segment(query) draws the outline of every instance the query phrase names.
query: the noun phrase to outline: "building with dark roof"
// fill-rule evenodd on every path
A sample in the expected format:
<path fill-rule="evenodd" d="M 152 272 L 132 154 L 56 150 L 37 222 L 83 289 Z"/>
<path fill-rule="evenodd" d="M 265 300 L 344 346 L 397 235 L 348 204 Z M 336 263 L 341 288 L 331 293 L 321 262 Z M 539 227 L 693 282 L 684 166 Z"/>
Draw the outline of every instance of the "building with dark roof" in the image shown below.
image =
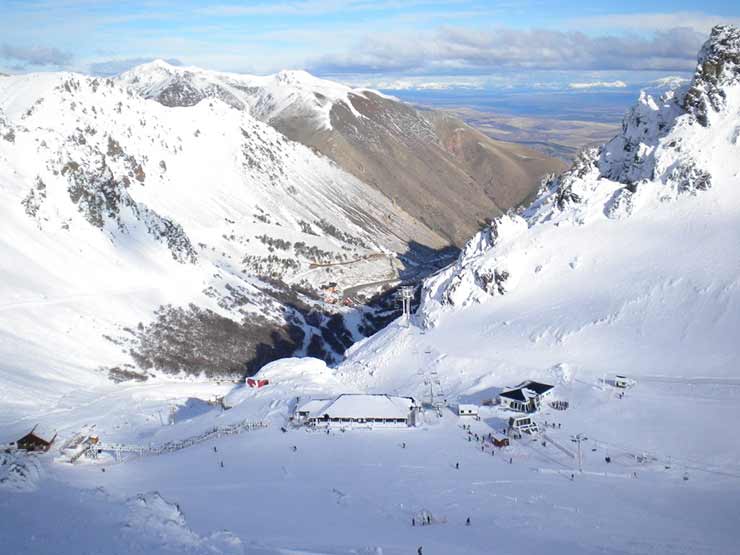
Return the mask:
<path fill-rule="evenodd" d="M 28 451 L 38 451 L 43 452 L 48 451 L 58 435 L 54 431 L 54 433 L 40 429 L 37 424 L 31 431 L 16 442 L 16 446 L 20 449 Z"/>
<path fill-rule="evenodd" d="M 550 395 L 555 386 L 530 380 L 528 380 L 515 387 L 503 390 L 499 395 L 499 402 L 501 406 L 518 412 L 531 413 L 537 411 L 540 407 L 543 400 Z"/>

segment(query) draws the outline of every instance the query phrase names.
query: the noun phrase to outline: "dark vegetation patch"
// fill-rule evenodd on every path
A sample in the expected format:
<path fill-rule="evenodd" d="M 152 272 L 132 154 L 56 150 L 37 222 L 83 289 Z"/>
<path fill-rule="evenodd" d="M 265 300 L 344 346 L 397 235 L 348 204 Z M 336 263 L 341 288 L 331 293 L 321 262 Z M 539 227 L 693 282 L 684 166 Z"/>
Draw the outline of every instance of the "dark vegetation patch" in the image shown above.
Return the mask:
<path fill-rule="evenodd" d="M 107 369 L 108 378 L 115 383 L 119 383 L 131 381 L 139 382 L 143 382 L 147 381 L 149 376 L 145 373 L 140 372 L 126 368 L 118 366 Z"/>
<path fill-rule="evenodd" d="M 204 374 L 209 377 L 226 376 L 242 376 L 254 373 L 266 363 L 279 358 L 290 356 L 303 344 L 304 332 L 300 327 L 291 324 L 279 325 L 261 316 L 250 316 L 237 323 L 210 310 L 192 304 L 187 307 L 162 306 L 157 310 L 155 320 L 134 332 L 139 344 L 129 352 L 139 367 L 146 369 L 154 369 L 166 373 Z"/>
<path fill-rule="evenodd" d="M 366 242 L 361 239 L 350 234 L 342 231 L 332 224 L 324 219 L 314 221 L 314 224 L 326 234 L 346 243 L 365 248 L 369 248 Z"/>

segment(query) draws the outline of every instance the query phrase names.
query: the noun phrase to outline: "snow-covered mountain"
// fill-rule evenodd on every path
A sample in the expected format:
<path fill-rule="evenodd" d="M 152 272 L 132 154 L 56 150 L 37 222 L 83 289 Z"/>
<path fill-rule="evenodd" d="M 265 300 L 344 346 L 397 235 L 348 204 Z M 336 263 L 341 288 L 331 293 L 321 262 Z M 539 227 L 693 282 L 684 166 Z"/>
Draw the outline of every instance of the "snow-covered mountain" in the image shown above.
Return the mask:
<path fill-rule="evenodd" d="M 658 100 L 644 96 L 626 116 L 623 131 L 603 148 L 584 153 L 568 172 L 547 182 L 530 208 L 498 218 L 470 241 L 456 263 L 426 280 L 421 307 L 409 326 L 399 321 L 353 347 L 346 362 L 333 367 L 313 358 L 285 358 L 266 365 L 257 375 L 270 381 L 265 387 L 152 379 L 143 384 L 94 383 L 83 370 L 94 360 L 109 362 L 121 356 L 113 342 L 109 352 L 76 331 L 83 326 L 111 327 L 112 313 L 135 320 L 168 295 L 178 304 L 211 282 L 216 292 L 229 291 L 233 306 L 206 295 L 216 314 L 228 314 L 240 297 L 266 286 L 257 279 L 230 271 L 229 259 L 199 245 L 220 234 L 220 215 L 203 194 L 198 200 L 217 216 L 175 228 L 177 212 L 196 188 L 192 183 L 173 204 L 155 202 L 135 182 L 142 153 L 116 136 L 120 148 L 134 159 L 127 198 L 80 196 L 77 202 L 78 171 L 92 172 L 92 164 L 43 175 L 31 198 L 22 172 L 37 167 L 30 162 L 2 175 L 20 190 L 2 204 L 13 224 L 2 228 L 1 255 L 24 256 L 39 272 L 3 267 L 3 292 L 50 291 L 48 298 L 21 298 L 1 315 L 0 441 L 15 441 L 34 426 L 60 434 L 48 454 L 25 454 L 8 445 L 0 449 L 0 538 L 12 553 L 375 554 L 441 553 L 459 555 L 537 551 L 559 555 L 624 554 L 724 555 L 736 552 L 740 447 L 734 425 L 740 418 L 737 335 L 740 328 L 740 63 L 740 29 L 717 26 L 703 49 L 693 83 Z M 327 399 L 351 393 L 412 395 L 423 404 L 412 427 L 381 427 L 363 394 L 355 406 L 357 418 L 311 429 L 290 418 L 305 399 Z M 498 442 L 515 412 L 494 403 L 501 389 L 528 378 L 556 385 L 549 399 L 531 417 L 540 431 Z M 202 135 L 225 132 L 240 142 L 241 128 L 270 137 L 269 131 L 213 99 L 213 108 L 202 102 L 188 110 L 221 110 L 238 124 L 195 122 Z M 46 162 L 44 150 L 33 148 L 34 126 L 6 122 L 0 133 L 30 159 Z M 57 222 L 44 203 L 54 193 L 66 200 L 68 226 L 40 236 L 34 230 Z M 167 313 L 152 336 L 177 330 L 181 354 L 193 339 L 172 312 Z M 101 452 L 72 464 L 70 456 L 87 437 Z M 618 373 L 637 379 L 627 389 L 617 388 L 601 377 Z M 67 267 L 80 259 L 91 275 L 75 282 Z M 159 154 L 142 165 L 148 191 Z M 458 414 L 458 403 L 473 404 L 480 418 Z M 87 381 L 72 392 L 66 383 L 76 372 Z M 146 118 L 148 128 L 165 116 L 155 106 Z M 178 276 L 163 283 L 157 264 Z M 130 280 L 123 284 L 116 273 L 133 266 Z M 33 317 L 48 319 L 38 339 Z M 105 146 L 107 139 L 92 135 L 85 144 Z M 40 200 L 37 220 L 24 213 Z M 86 217 L 101 212 L 102 230 Z M 194 158 L 198 152 L 183 139 L 183 149 Z M 130 171 L 110 162 L 111 173 Z M 226 393 L 222 404 L 205 402 Z"/>
<path fill-rule="evenodd" d="M 3 398 L 9 401 L 35 400 L 32 383 L 56 392 L 94 379 L 125 378 L 147 368 L 213 374 L 239 372 L 246 361 L 253 370 L 269 359 L 295 352 L 338 353 L 362 332 L 362 316 L 347 309 L 330 309 L 320 301 L 319 286 L 333 280 L 343 287 L 396 281 L 404 269 L 396 257 L 408 252 L 411 236 L 434 248 L 446 243 L 380 193 L 337 167 L 332 161 L 291 140 L 245 112 L 214 98 L 186 108 L 171 108 L 133 94 L 116 81 L 57 72 L 0 78 L 0 270 Z"/>
<path fill-rule="evenodd" d="M 315 77 L 303 71 L 285 71 L 265 77 L 214 72 L 191 67 L 176 67 L 160 60 L 134 68 L 117 79 L 137 93 L 168 106 L 193 106 L 205 98 L 218 98 L 237 109 L 249 111 L 255 118 L 272 126 L 286 136 L 326 155 L 347 171 L 384 194 L 409 214 L 446 239 L 461 245 L 490 218 L 529 199 L 536 190 L 543 175 L 564 168 L 560 162 L 524 147 L 491 139 L 451 116 L 433 111 L 421 112 L 389 96 L 367 89 L 357 89 Z M 419 243 L 425 238 L 412 237 Z"/>
<path fill-rule="evenodd" d="M 343 368 L 373 368 L 372 376 L 356 371 L 359 382 L 421 388 L 415 370 L 425 365 L 423 353 L 429 344 L 441 355 L 449 390 L 459 391 L 485 383 L 501 386 L 524 377 L 563 380 L 576 374 L 597 376 L 613 372 L 634 375 L 738 377 L 740 354 L 737 343 L 740 324 L 740 32 L 736 27 L 716 26 L 701 52 L 693 81 L 656 99 L 644 94 L 625 117 L 621 132 L 602 148 L 584 152 L 568 171 L 546 183 L 531 207 L 499 218 L 469 241 L 456 263 L 426 281 L 415 328 L 390 328 L 356 346 Z"/>

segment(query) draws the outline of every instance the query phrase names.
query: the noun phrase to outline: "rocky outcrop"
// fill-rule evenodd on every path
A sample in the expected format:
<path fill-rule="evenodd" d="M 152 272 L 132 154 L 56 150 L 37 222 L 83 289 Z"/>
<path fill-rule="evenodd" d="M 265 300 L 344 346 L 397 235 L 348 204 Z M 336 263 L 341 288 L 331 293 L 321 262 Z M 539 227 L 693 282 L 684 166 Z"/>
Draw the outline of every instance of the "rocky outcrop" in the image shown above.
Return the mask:
<path fill-rule="evenodd" d="M 685 109 L 694 115 L 701 125 L 709 126 L 709 113 L 720 111 L 725 105 L 726 94 L 725 87 L 740 82 L 740 28 L 730 25 L 718 25 L 713 28 L 710 36 L 703 46 L 699 54 L 698 65 L 691 84 L 682 103 Z"/>

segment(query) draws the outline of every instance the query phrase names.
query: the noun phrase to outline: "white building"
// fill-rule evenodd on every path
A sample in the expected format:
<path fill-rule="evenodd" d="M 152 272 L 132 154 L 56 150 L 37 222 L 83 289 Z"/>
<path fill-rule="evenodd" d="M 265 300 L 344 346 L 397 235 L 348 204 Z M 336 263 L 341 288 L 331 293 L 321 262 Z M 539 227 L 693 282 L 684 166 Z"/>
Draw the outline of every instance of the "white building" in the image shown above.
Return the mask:
<path fill-rule="evenodd" d="M 479 413 L 478 406 L 473 404 L 458 404 L 458 416 L 478 416 Z"/>
<path fill-rule="evenodd" d="M 501 406 L 515 411 L 529 413 L 537 411 L 541 406 L 543 400 L 550 396 L 555 386 L 529 380 L 513 388 L 506 389 L 499 394 L 499 402 Z"/>
<path fill-rule="evenodd" d="M 415 418 L 417 405 L 414 399 L 410 397 L 402 397 L 383 394 L 344 394 L 334 399 L 314 399 L 298 405 L 295 412 L 295 421 L 316 426 L 345 425 L 363 425 L 401 427 L 414 426 L 416 422 Z"/>

